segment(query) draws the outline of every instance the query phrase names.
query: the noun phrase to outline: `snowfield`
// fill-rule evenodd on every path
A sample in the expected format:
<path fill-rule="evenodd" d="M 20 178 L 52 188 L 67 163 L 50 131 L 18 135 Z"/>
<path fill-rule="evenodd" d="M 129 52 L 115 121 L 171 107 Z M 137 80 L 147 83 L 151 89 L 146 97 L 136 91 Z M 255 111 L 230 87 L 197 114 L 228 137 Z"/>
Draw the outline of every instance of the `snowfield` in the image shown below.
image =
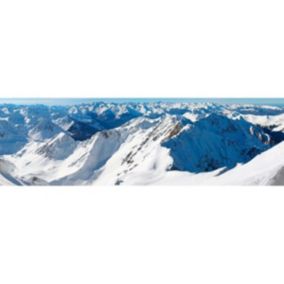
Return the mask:
<path fill-rule="evenodd" d="M 65 106 L 25 105 L 0 105 L 0 185 L 175 185 L 284 185 L 284 107 L 278 106 L 244 105 L 222 105 L 210 103 L 166 103 L 162 102 L 152 103 L 99 103 Z"/>

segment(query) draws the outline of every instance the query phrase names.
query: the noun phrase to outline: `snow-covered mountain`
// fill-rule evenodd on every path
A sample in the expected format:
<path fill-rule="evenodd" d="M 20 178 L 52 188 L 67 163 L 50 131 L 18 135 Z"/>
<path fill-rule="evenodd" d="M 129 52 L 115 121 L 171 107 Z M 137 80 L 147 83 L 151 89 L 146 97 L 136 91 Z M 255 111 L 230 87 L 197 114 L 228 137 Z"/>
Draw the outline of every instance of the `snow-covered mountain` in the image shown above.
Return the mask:
<path fill-rule="evenodd" d="M 283 150 L 284 132 L 284 107 L 276 106 L 199 103 L 168 103 L 164 102 L 146 103 L 117 103 L 95 102 L 97 103 L 66 106 L 27 105 L 14 105 L 10 104 L 0 105 L 0 184 L 33 185 L 75 185 L 87 184 L 92 185 L 167 184 L 284 184 L 283 176 L 284 160 Z"/>

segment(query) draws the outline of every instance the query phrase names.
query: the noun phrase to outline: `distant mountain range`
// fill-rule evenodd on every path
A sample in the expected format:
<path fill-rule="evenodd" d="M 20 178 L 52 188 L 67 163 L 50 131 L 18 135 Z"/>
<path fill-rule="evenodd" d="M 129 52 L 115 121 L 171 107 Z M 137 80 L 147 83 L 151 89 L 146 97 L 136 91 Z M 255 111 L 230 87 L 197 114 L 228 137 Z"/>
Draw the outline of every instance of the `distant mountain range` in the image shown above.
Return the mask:
<path fill-rule="evenodd" d="M 230 104 L 226 105 L 211 103 L 172 103 L 168 102 L 128 103 L 116 103 L 96 102 L 96 103 L 61 106 L 0 104 L 0 185 L 145 185 L 149 184 L 162 185 L 197 185 L 201 184 L 214 185 L 224 184 L 269 185 L 284 185 L 284 106 Z"/>

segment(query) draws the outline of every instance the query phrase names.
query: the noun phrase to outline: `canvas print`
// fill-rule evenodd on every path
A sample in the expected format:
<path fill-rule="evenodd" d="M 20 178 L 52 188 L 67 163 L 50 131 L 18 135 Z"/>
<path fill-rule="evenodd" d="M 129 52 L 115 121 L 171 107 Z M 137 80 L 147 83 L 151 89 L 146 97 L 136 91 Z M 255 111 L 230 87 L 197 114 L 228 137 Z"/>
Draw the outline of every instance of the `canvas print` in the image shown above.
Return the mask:
<path fill-rule="evenodd" d="M 111 185 L 115 186 L 128 185 L 180 185 L 184 186 L 199 185 L 284 185 L 284 99 L 214 99 L 156 98 L 77 99 L 0 99 L 0 185 L 77 185 L 102 186 Z"/>

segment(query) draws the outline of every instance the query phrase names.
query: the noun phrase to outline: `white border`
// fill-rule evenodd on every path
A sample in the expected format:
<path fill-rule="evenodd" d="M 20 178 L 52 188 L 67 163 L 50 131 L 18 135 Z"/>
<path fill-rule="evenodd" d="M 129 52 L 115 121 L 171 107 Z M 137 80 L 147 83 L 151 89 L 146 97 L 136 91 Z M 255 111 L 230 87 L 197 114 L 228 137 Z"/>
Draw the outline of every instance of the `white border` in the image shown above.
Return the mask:
<path fill-rule="evenodd" d="M 236 1 L 210 0 L 192 1 L 169 1 L 153 0 L 137 1 L 121 0 L 94 1 L 89 0 L 75 1 L 59 0 L 41 1 L 29 0 L 25 1 L 13 0 L 0 2 L 0 97 L 7 97 L 151 97 L 284 97 L 284 72 L 283 1 L 276 0 L 268 1 L 244 0 Z M 283 212 L 283 188 L 214 187 L 166 188 L 145 187 L 141 188 L 33 188 L 0 188 L 0 283 L 56 283 L 187 283 L 283 283 L 284 252 Z"/>

